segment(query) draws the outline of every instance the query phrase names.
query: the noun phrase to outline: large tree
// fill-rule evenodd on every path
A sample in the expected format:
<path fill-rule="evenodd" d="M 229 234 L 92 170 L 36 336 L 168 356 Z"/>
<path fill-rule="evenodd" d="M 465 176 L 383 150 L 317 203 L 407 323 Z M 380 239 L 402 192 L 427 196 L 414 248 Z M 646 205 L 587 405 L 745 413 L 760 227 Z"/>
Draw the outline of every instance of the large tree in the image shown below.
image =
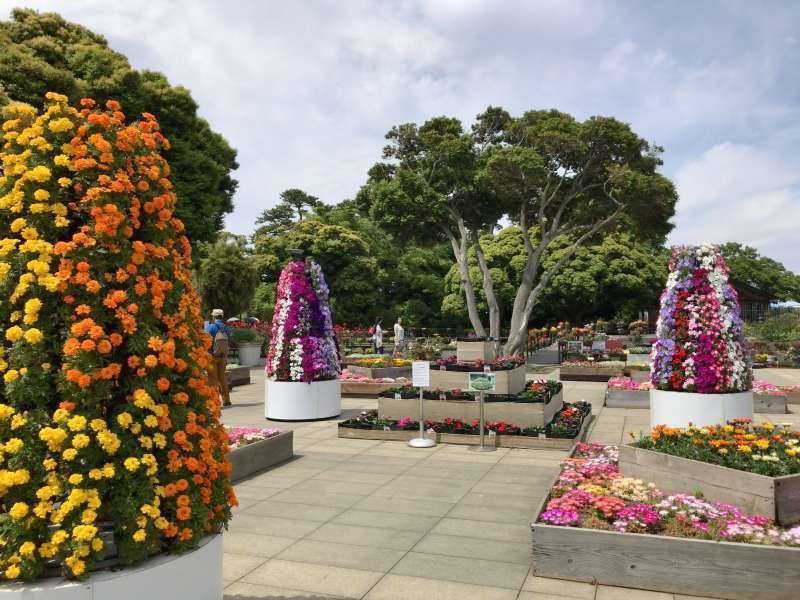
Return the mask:
<path fill-rule="evenodd" d="M 73 103 L 84 97 L 92 97 L 101 103 L 109 99 L 119 100 L 124 112 L 134 118 L 144 112 L 155 114 L 172 147 L 163 151 L 172 169 L 172 180 L 178 197 L 177 214 L 185 223 L 187 235 L 194 244 L 213 240 L 223 225 L 224 215 L 233 210 L 232 199 L 238 183 L 230 175 L 237 168 L 236 151 L 197 114 L 198 106 L 188 90 L 180 86 L 172 87 L 162 73 L 132 69 L 126 57 L 110 48 L 105 38 L 79 25 L 68 22 L 56 13 L 38 13 L 29 9 L 14 9 L 10 21 L 0 21 L 0 107 L 12 100 L 24 102 L 40 108 L 46 91 L 65 93 Z"/>
<path fill-rule="evenodd" d="M 390 231 L 424 243 L 449 242 L 456 262 L 469 319 L 477 334 L 500 337 L 503 307 L 495 289 L 495 277 L 487 262 L 480 236 L 493 232 L 503 218 L 516 223 L 522 232 L 525 258 L 506 319 L 508 336 L 504 352 L 517 352 L 523 347 L 531 314 L 544 289 L 579 250 L 614 228 L 629 230 L 640 238 L 662 240 L 669 231 L 677 195 L 671 182 L 658 173 L 660 149 L 636 135 L 627 124 L 608 117 L 593 117 L 581 122 L 560 111 L 530 111 L 516 118 L 499 108 L 489 107 L 467 133 L 454 118 L 436 117 L 421 125 L 405 124 L 390 129 L 382 161 L 371 168 L 368 181 L 357 198 L 375 220 Z M 488 331 L 484 326 L 469 268 L 468 255 L 474 249 L 488 310 Z M 571 240 L 556 262 L 544 268 L 543 254 L 558 238 Z"/>
<path fill-rule="evenodd" d="M 221 308 L 227 317 L 238 315 L 244 316 L 253 299 L 258 280 L 258 272 L 246 246 L 246 238 L 221 231 L 214 244 L 207 244 L 202 248 L 204 257 L 200 262 L 196 275 L 203 304 L 204 314 L 208 315 L 213 308 Z"/>
<path fill-rule="evenodd" d="M 264 210 L 255 223 L 259 226 L 253 234 L 254 239 L 264 235 L 279 235 L 288 232 L 298 221 L 302 221 L 307 214 L 324 205 L 320 202 L 318 198 L 296 188 L 292 188 L 281 193 L 279 203 L 272 208 Z"/>
<path fill-rule="evenodd" d="M 721 251 L 727 264 L 731 270 L 731 276 L 735 281 L 746 283 L 755 287 L 772 296 L 777 300 L 786 301 L 792 300 L 800 302 L 800 276 L 785 268 L 783 264 L 760 254 L 755 248 L 735 242 L 728 242 L 721 245 Z"/>

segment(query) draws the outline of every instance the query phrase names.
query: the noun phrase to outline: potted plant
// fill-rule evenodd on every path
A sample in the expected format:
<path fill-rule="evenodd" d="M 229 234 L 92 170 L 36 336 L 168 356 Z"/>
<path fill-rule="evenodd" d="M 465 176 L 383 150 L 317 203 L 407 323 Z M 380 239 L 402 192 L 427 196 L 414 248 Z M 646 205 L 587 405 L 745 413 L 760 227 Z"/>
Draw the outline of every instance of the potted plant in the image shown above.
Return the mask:
<path fill-rule="evenodd" d="M 666 287 L 662 294 L 657 329 L 657 337 L 652 354 L 650 405 L 651 409 L 651 426 L 687 427 L 690 423 L 698 426 L 722 424 L 735 418 L 753 418 L 752 371 L 748 360 L 737 294 L 728 281 L 728 269 L 717 245 L 700 245 L 673 249 Z"/>
<path fill-rule="evenodd" d="M 265 414 L 268 419 L 281 420 L 312 420 L 332 417 L 341 414 L 340 356 L 329 304 L 329 290 L 320 266 L 311 259 L 303 260 L 297 252 L 284 268 L 279 279 L 269 348 L 266 363 Z"/>
<path fill-rule="evenodd" d="M 265 338 L 257 330 L 247 327 L 232 327 L 232 342 L 237 351 L 239 357 L 238 362 L 240 365 L 249 367 L 257 365 L 260 361 L 261 355 L 261 351 Z"/>

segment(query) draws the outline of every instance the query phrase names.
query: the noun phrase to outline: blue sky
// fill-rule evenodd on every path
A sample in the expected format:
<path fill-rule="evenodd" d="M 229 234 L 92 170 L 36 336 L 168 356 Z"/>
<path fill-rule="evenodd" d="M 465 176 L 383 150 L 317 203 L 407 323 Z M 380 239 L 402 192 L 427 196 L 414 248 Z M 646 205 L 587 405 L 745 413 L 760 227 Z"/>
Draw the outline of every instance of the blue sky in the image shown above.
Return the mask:
<path fill-rule="evenodd" d="M 205 118 L 239 150 L 239 188 L 227 229 L 249 234 L 259 213 L 275 203 L 281 190 L 298 186 L 330 203 L 352 196 L 364 180 L 367 169 L 379 158 L 385 132 L 394 124 L 445 114 L 459 117 L 467 124 L 488 105 L 499 105 L 516 114 L 528 109 L 556 107 L 583 119 L 594 114 L 611 115 L 630 123 L 638 134 L 665 147 L 663 172 L 676 182 L 680 196 L 671 243 L 736 240 L 749 243 L 800 273 L 800 57 L 800 2 L 674 1 L 666 2 L 433 0 L 404 2 L 324 1 L 279 2 L 187 0 L 111 3 L 93 0 L 1 2 L 2 14 L 21 4 L 42 10 L 53 10 L 102 34 L 138 68 L 156 69 L 192 91 Z"/>

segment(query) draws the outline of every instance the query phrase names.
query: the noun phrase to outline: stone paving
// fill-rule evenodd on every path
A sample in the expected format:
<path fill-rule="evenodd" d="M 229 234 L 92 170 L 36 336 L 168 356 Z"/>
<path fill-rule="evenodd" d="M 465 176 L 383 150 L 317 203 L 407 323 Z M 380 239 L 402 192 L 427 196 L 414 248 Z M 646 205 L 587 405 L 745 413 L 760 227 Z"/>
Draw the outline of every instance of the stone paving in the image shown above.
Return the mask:
<path fill-rule="evenodd" d="M 432 449 L 412 449 L 403 443 L 338 439 L 336 421 L 276 423 L 265 420 L 263 413 L 263 372 L 254 367 L 251 384 L 232 390 L 233 407 L 224 409 L 223 420 L 229 426 L 270 426 L 293 430 L 296 459 L 235 485 L 240 504 L 224 537 L 225 600 L 345 598 L 431 600 L 635 600 L 679 600 L 685 596 L 533 577 L 530 573 L 531 555 L 530 519 L 556 473 L 564 452 L 514 449 L 478 454 L 458 445 L 440 445 Z M 596 418 L 589 440 L 615 444 L 647 430 L 649 416 L 646 410 L 603 408 L 604 383 L 565 382 L 566 401 L 591 401 Z M 800 371 L 771 369 L 759 371 L 757 377 L 779 383 L 799 382 Z M 373 399 L 343 399 L 343 419 L 378 405 Z M 773 421 L 800 422 L 800 414 L 769 415 Z M 544 369 L 537 376 L 557 377 L 557 369 Z"/>

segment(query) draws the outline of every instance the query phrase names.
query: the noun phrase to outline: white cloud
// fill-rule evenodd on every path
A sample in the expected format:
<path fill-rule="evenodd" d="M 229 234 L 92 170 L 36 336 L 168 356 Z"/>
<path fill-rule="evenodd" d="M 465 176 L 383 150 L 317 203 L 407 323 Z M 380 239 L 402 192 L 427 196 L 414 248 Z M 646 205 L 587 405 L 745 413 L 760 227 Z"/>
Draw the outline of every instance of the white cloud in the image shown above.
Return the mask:
<path fill-rule="evenodd" d="M 735 238 L 762 241 L 776 256 L 800 271 L 800 234 L 786 224 L 796 215 L 799 164 L 791 157 L 800 141 L 800 116 L 795 81 L 800 65 L 796 45 L 800 3 L 775 4 L 768 12 L 755 5 L 698 4 L 687 12 L 679 5 L 554 0 L 496 2 L 491 0 L 411 0 L 386 2 L 315 0 L 305 2 L 184 0 L 165 2 L 129 2 L 28 0 L 24 4 L 42 10 L 53 10 L 106 36 L 111 46 L 127 55 L 135 67 L 163 71 L 173 83 L 188 86 L 199 103 L 201 114 L 239 150 L 239 188 L 228 228 L 247 234 L 260 211 L 274 204 L 283 188 L 301 187 L 331 203 L 355 194 L 371 164 L 379 159 L 385 131 L 395 124 L 447 113 L 466 122 L 491 103 L 517 113 L 528 109 L 556 107 L 582 118 L 595 114 L 612 115 L 631 123 L 637 133 L 666 147 L 664 173 L 674 177 L 681 193 L 674 239 Z M 0 0 L 0 12 L 8 13 L 20 0 Z"/>

